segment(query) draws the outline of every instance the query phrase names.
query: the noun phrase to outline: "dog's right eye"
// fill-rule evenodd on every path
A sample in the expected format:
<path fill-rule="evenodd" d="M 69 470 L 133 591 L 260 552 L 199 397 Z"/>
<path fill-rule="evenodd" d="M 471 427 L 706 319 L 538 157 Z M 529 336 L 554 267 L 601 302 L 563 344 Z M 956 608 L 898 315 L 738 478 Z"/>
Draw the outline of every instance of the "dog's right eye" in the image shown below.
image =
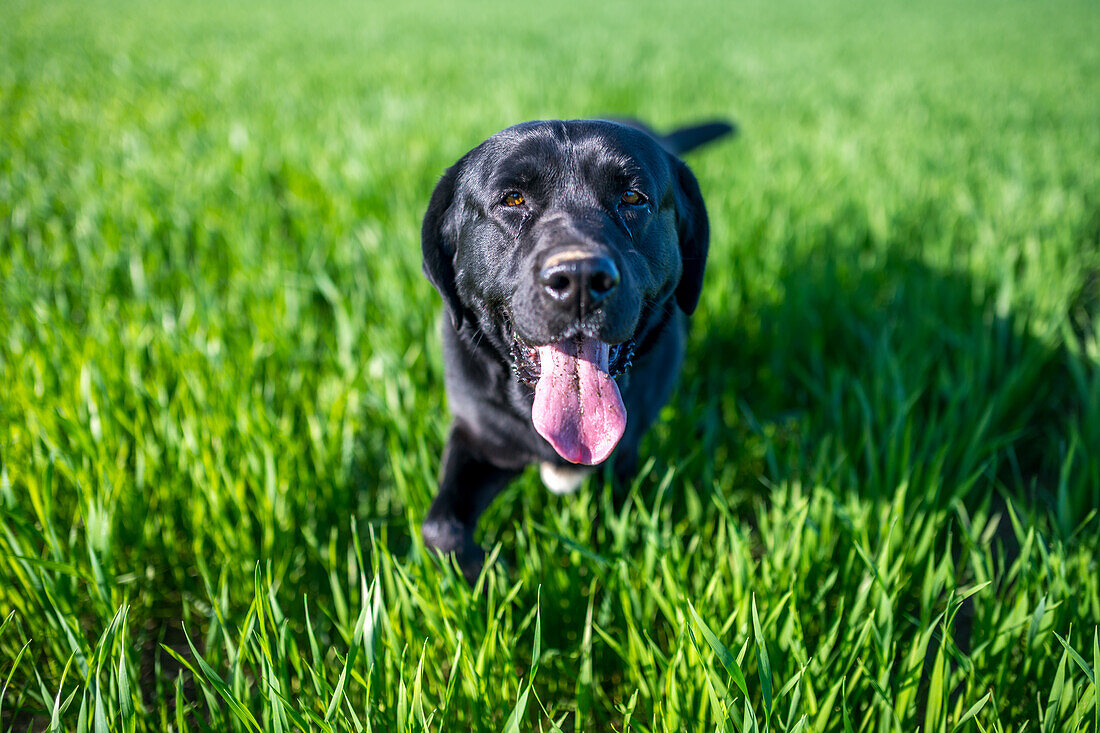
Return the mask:
<path fill-rule="evenodd" d="M 518 206 L 524 204 L 525 200 L 522 194 L 517 191 L 509 191 L 504 194 L 500 202 L 505 206 L 510 207 Z"/>

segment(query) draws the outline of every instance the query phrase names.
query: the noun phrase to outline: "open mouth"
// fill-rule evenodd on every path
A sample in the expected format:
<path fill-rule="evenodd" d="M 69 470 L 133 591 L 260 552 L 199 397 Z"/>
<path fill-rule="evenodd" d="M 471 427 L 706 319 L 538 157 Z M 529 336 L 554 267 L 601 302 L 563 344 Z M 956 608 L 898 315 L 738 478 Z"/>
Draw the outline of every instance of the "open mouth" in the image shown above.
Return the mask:
<path fill-rule="evenodd" d="M 537 385 L 541 374 L 542 364 L 540 354 L 540 347 L 530 345 L 517 334 L 513 333 L 513 339 L 510 349 L 512 360 L 512 370 L 519 381 L 533 388 Z M 625 342 L 608 346 L 609 367 L 608 372 L 612 378 L 617 378 L 628 372 L 631 367 L 636 345 L 636 340 L 632 338 Z"/>
<path fill-rule="evenodd" d="M 634 346 L 633 341 L 613 346 L 595 337 L 577 336 L 543 346 L 532 346 L 515 336 L 512 347 L 513 363 L 517 377 L 536 389 L 532 410 L 532 421 L 537 432 L 567 461 L 591 465 L 601 463 L 611 454 L 626 429 L 626 410 L 615 377 L 629 368 Z"/>

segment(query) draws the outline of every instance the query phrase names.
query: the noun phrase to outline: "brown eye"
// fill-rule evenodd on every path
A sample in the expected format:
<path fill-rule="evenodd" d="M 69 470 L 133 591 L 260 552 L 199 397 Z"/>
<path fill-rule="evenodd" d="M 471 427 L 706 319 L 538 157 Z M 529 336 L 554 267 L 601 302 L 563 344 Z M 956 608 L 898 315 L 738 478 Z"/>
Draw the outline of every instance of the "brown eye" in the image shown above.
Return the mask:
<path fill-rule="evenodd" d="M 502 199 L 503 205 L 510 207 L 524 204 L 525 200 L 522 194 L 516 191 L 510 191 L 505 194 Z"/>
<path fill-rule="evenodd" d="M 635 189 L 629 189 L 621 195 L 621 203 L 632 206 L 640 205 L 645 203 L 646 199 L 644 195 Z"/>

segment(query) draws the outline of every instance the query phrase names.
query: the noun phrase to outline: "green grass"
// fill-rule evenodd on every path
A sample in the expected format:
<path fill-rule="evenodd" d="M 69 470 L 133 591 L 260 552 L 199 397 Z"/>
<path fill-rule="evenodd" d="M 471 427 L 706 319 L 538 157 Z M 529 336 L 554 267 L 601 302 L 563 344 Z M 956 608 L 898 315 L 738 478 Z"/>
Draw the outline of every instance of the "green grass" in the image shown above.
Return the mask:
<path fill-rule="evenodd" d="M 1100 16 L 1092 3 L 841 3 L 460 5 L 201 3 L 34 3 L 16 0 L 0 5 L 0 729 L 107 731 L 353 730 L 1100 731 L 1095 674 L 1100 666 L 1100 532 Z M 431 499 L 447 423 L 438 335 L 440 303 L 419 271 L 418 223 L 439 173 L 484 136 L 523 119 L 633 114 L 661 128 L 718 115 L 737 120 L 743 135 L 690 157 L 712 213 L 712 253 L 681 387 L 644 445 L 645 464 L 624 510 L 592 483 L 572 497 L 553 497 L 528 472 L 486 514 L 482 540 L 502 560 L 475 591 L 427 556 L 416 529 Z"/>

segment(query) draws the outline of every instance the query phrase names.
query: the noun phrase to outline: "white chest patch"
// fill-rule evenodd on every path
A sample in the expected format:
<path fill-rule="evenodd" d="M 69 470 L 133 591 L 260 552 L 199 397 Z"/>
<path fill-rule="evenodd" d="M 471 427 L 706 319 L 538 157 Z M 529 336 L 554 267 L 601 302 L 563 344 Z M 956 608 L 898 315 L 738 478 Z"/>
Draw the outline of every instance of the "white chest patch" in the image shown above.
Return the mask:
<path fill-rule="evenodd" d="M 540 477 L 546 488 L 555 494 L 560 495 L 572 493 L 578 489 L 585 478 L 593 469 L 589 467 L 563 467 L 544 462 L 540 464 Z"/>

